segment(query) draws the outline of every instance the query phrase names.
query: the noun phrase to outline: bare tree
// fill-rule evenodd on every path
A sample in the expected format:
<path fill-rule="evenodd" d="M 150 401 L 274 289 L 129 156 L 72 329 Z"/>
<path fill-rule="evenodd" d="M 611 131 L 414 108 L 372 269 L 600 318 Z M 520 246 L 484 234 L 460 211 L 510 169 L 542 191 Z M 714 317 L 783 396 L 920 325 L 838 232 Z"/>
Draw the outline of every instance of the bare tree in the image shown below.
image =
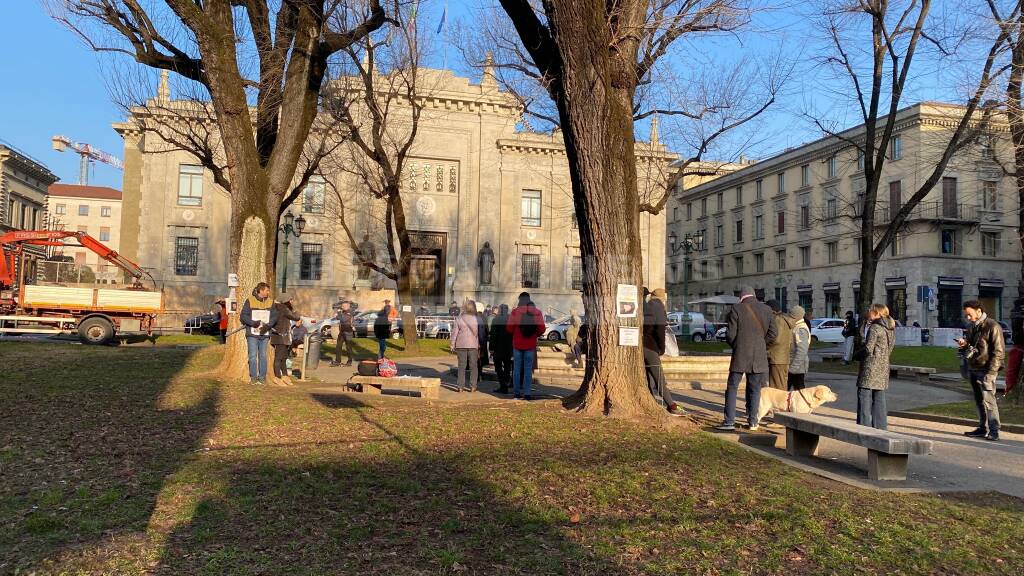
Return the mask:
<path fill-rule="evenodd" d="M 831 49 L 821 59 L 848 82 L 848 87 L 864 125 L 864 134 L 853 136 L 835 131 L 819 119 L 814 120 L 821 130 L 858 151 L 858 170 L 863 172 L 864 188 L 853 206 L 851 217 L 856 221 L 861 250 L 860 288 L 857 310 L 866 310 L 873 301 L 875 280 L 878 263 L 919 204 L 937 184 L 955 154 L 975 142 L 990 118 L 995 105 L 982 102 L 992 83 L 1003 71 L 997 62 L 1007 35 L 1000 32 L 987 47 L 961 111 L 949 112 L 952 128 L 948 140 L 940 144 L 930 172 L 917 189 L 898 206 L 891 206 L 884 223 L 879 221 L 879 189 L 886 163 L 891 160 L 890 150 L 902 101 L 909 90 L 916 56 L 920 60 L 923 44 L 933 49 L 937 58 L 952 56 L 963 43 L 965 35 L 950 34 L 930 17 L 932 0 L 839 0 L 825 4 L 822 16 Z"/>
<path fill-rule="evenodd" d="M 238 274 L 243 292 L 262 280 L 274 284 L 274 257 L 279 219 L 287 198 L 294 193 L 293 182 L 311 130 L 316 119 L 321 86 L 326 76 L 330 58 L 384 25 L 387 18 L 379 0 L 312 0 L 272 2 L 268 0 L 165 0 L 165 7 L 135 0 L 68 0 L 50 3 L 51 14 L 87 42 L 94 50 L 127 55 L 143 66 L 172 72 L 201 86 L 206 92 L 223 153 L 223 163 L 216 163 L 217 150 L 200 157 L 232 198 L 230 230 L 230 268 Z M 243 377 L 247 371 L 242 335 L 231 338 L 221 369 L 226 376 Z"/>
<path fill-rule="evenodd" d="M 519 43 L 504 41 L 498 33 L 491 39 L 507 52 L 498 66 L 533 78 L 555 104 L 552 113 L 534 115 L 558 124 L 564 137 L 584 265 L 583 297 L 588 322 L 593 328 L 585 377 L 580 389 L 565 404 L 585 412 L 621 416 L 659 413 L 644 383 L 642 356 L 638 348 L 619 346 L 619 326 L 627 326 L 616 315 L 616 289 L 619 284 L 641 285 L 639 218 L 641 210 L 657 213 L 663 208 L 669 187 L 642 205 L 637 185 L 634 119 L 657 113 L 665 117 L 713 115 L 714 105 L 705 110 L 645 109 L 644 89 L 657 73 L 656 67 L 677 40 L 709 33 L 734 30 L 747 21 L 747 2 L 732 0 L 627 0 L 611 3 L 588 0 L 504 0 L 500 1 L 518 36 Z M 722 129 L 757 115 L 757 107 L 723 124 Z M 537 101 L 523 98 L 524 106 Z M 706 143 L 694 158 L 698 161 Z"/>

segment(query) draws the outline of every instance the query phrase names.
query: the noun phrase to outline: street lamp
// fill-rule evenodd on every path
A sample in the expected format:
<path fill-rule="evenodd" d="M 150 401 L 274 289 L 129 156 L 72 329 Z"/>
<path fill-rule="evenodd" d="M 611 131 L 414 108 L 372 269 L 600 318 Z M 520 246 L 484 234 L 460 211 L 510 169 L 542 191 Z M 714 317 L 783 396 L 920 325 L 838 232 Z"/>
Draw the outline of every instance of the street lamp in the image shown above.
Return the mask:
<path fill-rule="evenodd" d="M 287 292 L 288 254 L 288 250 L 291 236 L 298 238 L 304 230 L 306 223 L 306 219 L 300 214 L 296 219 L 289 210 L 283 217 L 284 223 L 279 227 L 279 231 L 283 234 L 283 242 L 284 246 L 283 263 L 282 292 Z"/>
<path fill-rule="evenodd" d="M 703 231 L 699 231 L 693 234 L 687 233 L 681 243 L 675 231 L 672 231 L 669 237 L 669 246 L 672 251 L 673 255 L 682 250 L 684 254 L 683 289 L 683 315 L 680 327 L 680 335 L 686 338 L 690 336 L 690 314 L 688 308 L 688 283 L 690 279 L 690 255 L 693 250 L 701 247 L 703 243 Z"/>

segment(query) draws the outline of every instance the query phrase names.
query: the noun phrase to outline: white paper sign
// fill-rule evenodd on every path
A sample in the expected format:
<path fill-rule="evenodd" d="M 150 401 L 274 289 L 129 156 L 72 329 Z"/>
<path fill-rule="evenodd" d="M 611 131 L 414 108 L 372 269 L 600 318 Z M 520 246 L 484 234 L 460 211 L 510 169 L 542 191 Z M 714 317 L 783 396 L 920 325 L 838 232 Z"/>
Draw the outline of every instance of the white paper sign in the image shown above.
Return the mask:
<path fill-rule="evenodd" d="M 639 328 L 631 327 L 619 327 L 619 346 L 639 346 L 639 336 L 640 332 Z"/>
<path fill-rule="evenodd" d="M 617 287 L 617 317 L 622 318 L 634 318 L 637 316 L 638 302 L 638 289 L 636 285 L 620 284 Z"/>
<path fill-rule="evenodd" d="M 237 274 L 233 273 L 229 273 L 228 276 L 227 283 L 228 287 L 239 287 L 239 279 Z"/>
<path fill-rule="evenodd" d="M 407 312 L 405 313 L 412 312 L 412 306 L 410 305 L 403 305 L 402 308 L 402 312 Z"/>
<path fill-rule="evenodd" d="M 261 322 L 269 325 L 270 317 L 270 309 L 251 309 L 251 317 L 254 322 Z M 261 335 L 260 331 L 258 327 L 250 327 L 250 333 L 255 336 Z"/>

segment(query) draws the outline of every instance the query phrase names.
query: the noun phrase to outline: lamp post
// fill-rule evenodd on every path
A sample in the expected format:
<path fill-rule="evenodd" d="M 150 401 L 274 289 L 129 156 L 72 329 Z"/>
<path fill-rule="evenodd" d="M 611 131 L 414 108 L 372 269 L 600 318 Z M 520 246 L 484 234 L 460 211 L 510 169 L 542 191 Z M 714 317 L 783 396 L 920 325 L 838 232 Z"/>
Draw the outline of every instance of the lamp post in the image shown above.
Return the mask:
<path fill-rule="evenodd" d="M 284 223 L 279 227 L 279 231 L 283 234 L 283 242 L 284 246 L 283 263 L 282 288 L 281 292 L 287 292 L 288 256 L 288 250 L 291 236 L 298 238 L 304 230 L 306 223 L 306 219 L 300 214 L 296 219 L 289 210 L 283 217 Z"/>
<path fill-rule="evenodd" d="M 684 254 L 683 289 L 683 317 L 680 326 L 680 335 L 686 338 L 690 336 L 690 314 L 688 308 L 688 285 L 690 278 L 690 255 L 693 250 L 700 247 L 703 242 L 703 231 L 693 234 L 687 233 L 680 244 L 677 234 L 673 231 L 669 237 L 669 245 L 673 255 L 677 254 L 681 249 Z"/>

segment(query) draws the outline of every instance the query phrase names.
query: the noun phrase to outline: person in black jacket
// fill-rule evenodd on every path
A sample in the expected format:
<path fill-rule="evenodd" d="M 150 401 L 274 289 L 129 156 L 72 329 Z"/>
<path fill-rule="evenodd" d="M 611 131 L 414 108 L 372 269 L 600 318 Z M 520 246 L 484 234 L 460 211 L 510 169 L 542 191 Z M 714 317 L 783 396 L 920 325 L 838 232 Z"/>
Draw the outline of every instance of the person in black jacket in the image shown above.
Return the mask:
<path fill-rule="evenodd" d="M 676 403 L 668 389 L 660 358 L 665 353 L 666 347 L 665 341 L 668 322 L 664 301 L 666 296 L 665 289 L 659 288 L 654 290 L 644 307 L 643 338 L 643 351 L 648 384 L 650 391 L 656 398 L 661 397 L 667 410 L 673 415 L 681 416 L 685 411 Z"/>
<path fill-rule="evenodd" d="M 507 329 L 509 318 L 509 307 L 506 303 L 499 306 L 498 315 L 492 320 L 489 343 L 499 385 L 497 393 L 505 394 L 509 393 L 509 386 L 511 382 L 513 350 L 512 341 L 512 335 Z"/>
<path fill-rule="evenodd" d="M 338 320 L 338 336 L 336 341 L 335 360 L 330 365 L 337 366 L 341 365 L 341 356 L 344 349 L 347 357 L 347 361 L 343 366 L 351 366 L 353 361 L 354 356 L 352 343 L 354 335 L 353 320 L 353 316 L 350 303 L 346 301 L 341 304 L 336 316 Z"/>
<path fill-rule="evenodd" d="M 274 304 L 273 309 L 274 324 L 271 331 L 271 343 L 274 349 L 273 376 L 270 383 L 287 387 L 293 385 L 288 375 L 286 364 L 287 360 L 290 356 L 292 342 L 291 325 L 290 321 L 299 321 L 302 317 L 293 310 L 290 296 L 282 294 Z"/>
<path fill-rule="evenodd" d="M 483 381 L 483 368 L 489 364 L 488 350 L 490 334 L 488 329 L 486 317 L 478 310 L 477 314 L 478 326 L 479 353 L 478 360 L 478 380 Z"/>
<path fill-rule="evenodd" d="M 389 317 L 391 310 L 391 305 L 385 305 L 377 315 L 374 322 L 374 335 L 378 342 L 379 349 L 378 356 L 378 360 L 383 359 L 385 356 L 387 341 L 390 335 L 391 329 L 391 323 Z"/>

